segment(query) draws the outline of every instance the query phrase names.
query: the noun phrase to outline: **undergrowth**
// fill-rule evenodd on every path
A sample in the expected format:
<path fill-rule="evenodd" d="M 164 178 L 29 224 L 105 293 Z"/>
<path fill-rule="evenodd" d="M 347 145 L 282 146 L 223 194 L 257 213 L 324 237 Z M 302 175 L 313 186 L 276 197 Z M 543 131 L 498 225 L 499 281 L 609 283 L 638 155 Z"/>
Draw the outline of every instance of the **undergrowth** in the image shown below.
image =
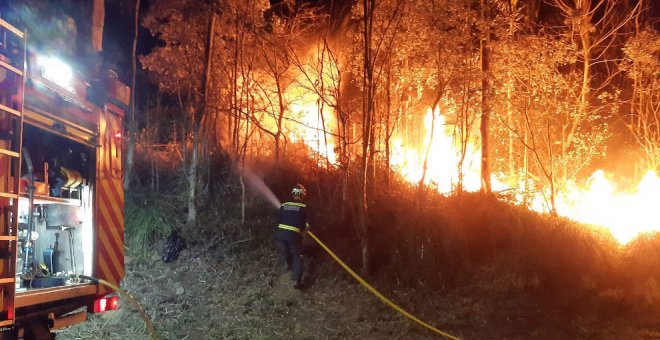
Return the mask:
<path fill-rule="evenodd" d="M 379 182 L 370 202 L 369 219 L 369 236 L 372 279 L 393 289 L 399 287 L 449 292 L 469 287 L 489 299 L 527 299 L 561 310 L 587 309 L 599 305 L 614 305 L 630 311 L 640 305 L 652 308 L 660 302 L 660 241 L 653 235 L 642 237 L 625 247 L 620 245 L 606 232 L 564 219 L 537 213 L 489 195 L 466 193 L 448 197 L 432 192 L 420 195 L 416 186 L 393 180 L 388 184 Z M 127 195 L 126 224 L 127 243 L 131 254 L 140 257 L 148 257 L 148 245 L 166 237 L 171 229 L 180 226 L 183 235 L 192 245 L 201 244 L 210 245 L 210 250 L 222 243 L 224 253 L 272 246 L 272 236 L 277 210 L 263 198 L 261 193 L 246 187 L 245 197 L 237 174 L 226 168 L 213 170 L 215 176 L 199 205 L 199 224 L 193 227 L 184 227 L 185 209 L 185 192 L 180 185 L 173 186 L 167 193 Z M 355 229 L 356 185 L 352 182 L 344 189 L 341 169 L 325 169 L 310 161 L 291 163 L 283 161 L 277 164 L 263 163 L 253 164 L 251 168 L 282 201 L 287 200 L 291 189 L 297 182 L 307 186 L 310 222 L 318 236 L 331 246 L 343 259 L 356 268 L 360 266 L 360 245 Z M 241 221 L 243 198 L 245 202 L 245 221 Z"/>
<path fill-rule="evenodd" d="M 151 256 L 152 252 L 152 248 L 155 242 L 164 238 L 175 228 L 179 227 L 182 224 L 181 197 L 169 194 L 159 193 L 148 193 L 130 193 L 126 195 L 125 212 L 125 229 L 126 245 L 129 255 L 140 261 L 144 260 Z"/>

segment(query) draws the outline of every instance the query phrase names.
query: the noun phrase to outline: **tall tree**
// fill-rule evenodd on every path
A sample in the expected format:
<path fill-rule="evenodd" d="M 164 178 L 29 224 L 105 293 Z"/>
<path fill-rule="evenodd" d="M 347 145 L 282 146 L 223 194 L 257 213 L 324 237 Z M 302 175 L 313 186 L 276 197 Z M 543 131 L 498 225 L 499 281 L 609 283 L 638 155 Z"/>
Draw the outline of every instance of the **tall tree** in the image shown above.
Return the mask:
<path fill-rule="evenodd" d="M 209 7 L 198 4 L 192 4 L 183 0 L 169 0 L 164 2 L 152 3 L 143 20 L 143 25 L 164 42 L 164 46 L 156 48 L 149 54 L 141 58 L 142 65 L 147 69 L 159 85 L 159 89 L 174 96 L 179 105 L 181 123 L 181 148 L 184 160 L 182 164 L 188 185 L 188 209 L 187 224 L 192 225 L 196 224 L 197 218 L 198 180 L 198 166 L 200 158 L 207 158 L 207 155 L 200 155 L 200 133 L 202 121 L 205 117 L 208 97 L 207 93 L 210 74 L 210 55 L 212 47 L 210 29 L 212 22 Z"/>
<path fill-rule="evenodd" d="M 361 121 L 362 125 L 361 150 L 359 157 L 358 214 L 357 232 L 360 239 L 363 271 L 368 272 L 369 266 L 369 231 L 368 212 L 370 188 L 374 187 L 375 177 L 375 166 L 374 162 L 376 150 L 375 139 L 375 127 L 378 122 L 375 119 L 376 100 L 381 71 L 384 65 L 387 43 L 391 38 L 394 31 L 399 28 L 396 24 L 400 19 L 401 14 L 406 2 L 402 0 L 385 1 L 363 0 L 354 7 L 354 16 L 359 19 L 359 30 L 356 41 L 360 43 L 355 45 L 360 57 L 354 61 L 353 68 L 360 72 L 362 103 L 362 110 Z"/>
<path fill-rule="evenodd" d="M 491 193 L 490 146 L 490 126 L 491 106 L 489 101 L 490 91 L 490 54 L 489 50 L 490 36 L 490 12 L 487 0 L 481 0 L 481 11 L 482 29 L 480 43 L 480 55 L 482 76 L 481 93 L 481 123 L 480 127 L 481 147 L 481 188 L 482 192 Z"/>
<path fill-rule="evenodd" d="M 591 85 L 594 77 L 592 71 L 595 65 L 599 64 L 607 66 L 612 61 L 604 58 L 618 39 L 618 34 L 623 27 L 634 19 L 641 7 L 642 1 L 630 10 L 619 0 L 554 0 L 553 4 L 560 9 L 568 29 L 568 34 L 571 39 L 577 37 L 578 46 L 580 51 L 577 65 L 581 66 L 581 84 L 579 92 L 579 105 L 576 114 L 572 115 L 570 127 L 565 133 L 568 137 L 564 146 L 564 153 L 570 150 L 576 131 L 584 121 L 589 119 L 589 115 L 599 114 L 603 107 L 594 107 L 593 96 L 594 92 L 599 95 L 602 90 L 606 91 L 613 77 L 608 74 L 606 79 L 602 80 L 596 89 Z"/>
<path fill-rule="evenodd" d="M 369 263 L 369 247 L 368 218 L 368 193 L 367 189 L 368 171 L 368 150 L 371 142 L 374 96 L 375 87 L 374 80 L 374 65 L 372 39 L 374 16 L 376 4 L 376 0 L 362 0 L 362 7 L 363 68 L 362 79 L 362 151 L 360 157 L 360 171 L 358 209 L 358 215 L 359 221 L 358 232 L 361 242 L 362 268 L 364 273 L 368 273 Z"/>
<path fill-rule="evenodd" d="M 135 0 L 133 41 L 132 46 L 131 69 L 131 93 L 129 105 L 130 115 L 128 141 L 126 156 L 126 164 L 124 181 L 123 186 L 126 191 L 130 189 L 131 179 L 133 175 L 135 146 L 137 136 L 136 101 L 136 82 L 137 46 L 139 27 L 140 0 Z"/>

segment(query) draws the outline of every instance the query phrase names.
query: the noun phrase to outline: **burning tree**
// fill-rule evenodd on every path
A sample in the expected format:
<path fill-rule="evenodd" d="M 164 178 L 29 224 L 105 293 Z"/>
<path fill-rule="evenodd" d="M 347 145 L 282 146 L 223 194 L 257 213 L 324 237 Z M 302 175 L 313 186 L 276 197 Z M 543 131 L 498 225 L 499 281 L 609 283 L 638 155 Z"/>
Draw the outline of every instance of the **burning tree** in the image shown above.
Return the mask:
<path fill-rule="evenodd" d="M 238 164 L 271 157 L 277 161 L 310 156 L 327 171 L 342 170 L 345 206 L 355 197 L 355 223 L 366 271 L 369 261 L 369 206 L 381 190 L 380 181 L 405 180 L 425 191 L 429 186 L 445 194 L 488 188 L 483 173 L 493 172 L 489 179 L 495 192 L 510 191 L 512 199 L 538 210 L 548 210 L 561 214 L 575 210 L 566 200 L 581 190 L 579 184 L 595 169 L 593 161 L 602 157 L 612 128 L 608 124 L 620 115 L 622 71 L 635 83 L 631 127 L 648 154 L 648 165 L 657 167 L 656 102 L 653 49 L 657 34 L 640 34 L 628 42 L 626 68 L 619 65 L 621 34 L 638 11 L 637 7 L 605 2 L 555 1 L 552 6 L 538 1 L 425 1 L 369 0 L 355 2 L 348 12 L 331 7 L 311 8 L 290 1 L 272 5 L 264 1 L 213 2 L 212 6 L 180 0 L 170 0 L 153 5 L 143 23 L 165 42 L 142 60 L 164 91 L 176 100 L 182 113 L 183 135 L 192 143 L 192 121 L 201 121 L 200 160 L 207 163 L 210 153 L 224 151 Z M 193 117 L 202 97 L 203 53 L 209 7 L 217 13 L 207 103 L 199 120 Z M 492 159 L 490 172 L 483 160 Z M 484 143 L 490 145 L 490 151 L 483 152 Z"/>

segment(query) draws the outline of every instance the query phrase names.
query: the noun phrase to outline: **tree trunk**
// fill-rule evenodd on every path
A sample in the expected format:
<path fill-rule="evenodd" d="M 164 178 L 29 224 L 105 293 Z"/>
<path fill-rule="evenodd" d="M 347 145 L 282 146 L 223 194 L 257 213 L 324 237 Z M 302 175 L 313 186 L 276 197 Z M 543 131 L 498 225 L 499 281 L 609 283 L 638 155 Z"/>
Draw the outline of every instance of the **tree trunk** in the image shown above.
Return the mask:
<path fill-rule="evenodd" d="M 586 15 L 581 19 L 580 30 L 580 38 L 582 46 L 582 53 L 584 58 L 583 65 L 583 77 L 580 98 L 580 116 L 583 120 L 587 115 L 589 104 L 590 82 L 590 70 L 591 48 L 591 41 L 589 33 L 591 28 L 590 16 Z M 588 11 L 589 11 L 589 7 L 582 9 Z M 590 0 L 585 2 L 590 3 Z"/>
<path fill-rule="evenodd" d="M 239 179 L 239 181 L 241 185 L 241 223 L 245 225 L 246 197 L 246 190 L 245 185 L 243 179 L 242 170 Z"/>
<path fill-rule="evenodd" d="M 511 102 L 512 98 L 511 92 L 513 85 L 511 80 L 506 89 L 507 101 L 506 105 L 507 109 L 507 125 L 509 126 L 507 146 L 508 161 L 507 159 L 509 177 L 518 180 L 519 178 L 516 172 L 516 169 L 514 155 L 514 138 L 513 133 L 511 129 L 513 122 L 513 110 Z"/>
<path fill-rule="evenodd" d="M 428 164 L 428 160 L 433 141 L 435 132 L 435 104 L 431 111 L 431 126 L 429 142 L 426 148 L 422 171 L 422 175 L 419 182 L 418 187 L 419 187 L 420 199 L 424 198 L 423 197 L 426 176 Z"/>
<path fill-rule="evenodd" d="M 528 129 L 525 129 L 524 136 L 524 144 L 525 146 L 523 150 L 523 171 L 524 175 L 523 182 L 523 205 L 527 206 L 528 200 L 528 184 L 529 174 L 528 147 L 526 147 L 528 144 Z"/>
<path fill-rule="evenodd" d="M 239 131 L 240 113 L 238 95 L 239 57 L 239 23 L 240 15 L 237 7 L 234 19 L 235 23 L 234 28 L 235 32 L 234 47 L 234 56 L 232 66 L 232 73 L 233 77 L 232 82 L 232 91 L 231 96 L 233 115 L 229 118 L 232 119 L 230 133 L 232 154 L 234 159 L 238 159 L 239 147 L 237 139 L 238 129 Z"/>
<path fill-rule="evenodd" d="M 206 111 L 207 98 L 210 75 L 210 71 L 212 59 L 213 41 L 213 34 L 215 23 L 215 14 L 211 13 L 209 18 L 208 31 L 205 52 L 205 65 L 204 74 L 202 80 L 202 98 L 201 105 L 194 116 L 193 129 L 193 141 L 191 158 L 187 176 L 189 189 L 187 226 L 195 227 L 197 220 L 197 209 L 196 205 L 197 197 L 198 168 L 199 158 L 200 130 L 201 123 Z"/>
<path fill-rule="evenodd" d="M 374 126 L 374 121 L 379 118 L 374 117 L 374 109 L 372 105 L 372 117 L 370 121 L 369 146 L 369 154 L 367 163 L 368 165 L 367 188 L 367 195 L 370 196 L 374 189 L 375 185 L 376 159 L 375 161 L 376 147 L 376 130 Z"/>
<path fill-rule="evenodd" d="M 482 35 L 480 47 L 481 57 L 482 85 L 481 88 L 481 102 L 482 106 L 480 131 L 481 137 L 481 147 L 482 151 L 481 162 L 481 191 L 485 193 L 491 193 L 490 167 L 489 154 L 490 154 L 489 131 L 489 125 L 491 110 L 489 99 L 490 86 L 489 81 L 490 64 L 488 47 L 490 36 L 490 29 L 486 28 Z M 489 19 L 489 10 L 488 12 L 486 1 L 481 0 L 481 11 L 482 19 L 487 23 Z"/>
<path fill-rule="evenodd" d="M 285 105 L 279 76 L 275 77 L 276 86 L 278 97 L 278 101 L 279 109 L 277 123 L 277 131 L 275 137 L 275 162 L 279 161 L 280 151 L 280 141 L 282 134 L 282 124 L 284 116 L 285 110 Z"/>
<path fill-rule="evenodd" d="M 126 157 L 126 166 L 123 186 L 125 191 L 129 190 L 134 167 L 134 158 L 137 128 L 135 103 L 136 89 L 136 51 L 139 29 L 139 16 L 140 0 L 136 0 L 135 4 L 134 27 L 134 33 L 132 49 L 132 56 L 131 71 L 132 81 L 130 101 L 129 105 L 130 107 L 130 119 Z"/>
<path fill-rule="evenodd" d="M 551 198 L 550 196 L 551 204 L 551 211 L 552 215 L 557 215 L 556 201 L 556 179 L 554 162 L 555 158 L 552 150 L 552 146 L 548 143 L 548 152 L 550 160 L 550 166 L 548 180 L 549 178 L 551 193 L 550 191 Z M 550 124 L 548 121 L 546 129 L 546 140 L 550 142 Z"/>
<path fill-rule="evenodd" d="M 325 147 L 325 157 L 326 169 L 330 171 L 330 167 L 329 154 L 330 150 L 328 149 L 329 145 L 328 146 L 327 132 L 324 114 L 324 101 L 320 99 L 316 102 L 318 103 L 319 113 L 321 124 L 322 131 L 323 135 L 323 139 Z"/>
<path fill-rule="evenodd" d="M 188 206 L 187 225 L 193 227 L 196 225 L 197 211 L 196 203 L 197 175 L 198 154 L 199 136 L 199 125 L 195 124 L 193 131 L 193 141 L 189 166 L 188 170 L 187 179 L 189 189 L 188 198 Z"/>
<path fill-rule="evenodd" d="M 583 73 L 581 90 L 580 91 L 580 100 L 578 108 L 578 112 L 571 125 L 571 129 L 566 137 L 566 144 L 567 148 L 572 148 L 574 135 L 578 127 L 588 115 L 590 92 L 590 64 L 592 45 L 590 31 L 594 28 L 591 24 L 592 13 L 590 15 L 591 4 L 591 0 L 577 0 L 575 11 L 581 13 L 579 21 L 578 33 L 580 38 L 581 50 L 583 58 L 582 73 Z"/>
<path fill-rule="evenodd" d="M 390 181 L 390 174 L 391 170 L 390 161 L 390 157 L 391 149 L 390 142 L 393 131 L 390 133 L 391 125 L 391 84 L 391 71 L 390 67 L 391 63 L 388 63 L 387 75 L 386 86 L 386 92 L 385 133 L 385 174 L 385 187 L 389 189 Z"/>
<path fill-rule="evenodd" d="M 369 149 L 371 138 L 372 126 L 373 100 L 374 95 L 373 72 L 371 50 L 371 38 L 375 0 L 363 0 L 364 11 L 363 16 L 364 33 L 363 31 L 364 43 L 363 88 L 363 119 L 362 154 L 361 154 L 359 195 L 358 204 L 358 218 L 359 220 L 358 233 L 361 245 L 362 269 L 363 273 L 368 274 L 370 265 L 369 260 L 368 205 L 368 189 L 367 185 L 369 165 Z"/>

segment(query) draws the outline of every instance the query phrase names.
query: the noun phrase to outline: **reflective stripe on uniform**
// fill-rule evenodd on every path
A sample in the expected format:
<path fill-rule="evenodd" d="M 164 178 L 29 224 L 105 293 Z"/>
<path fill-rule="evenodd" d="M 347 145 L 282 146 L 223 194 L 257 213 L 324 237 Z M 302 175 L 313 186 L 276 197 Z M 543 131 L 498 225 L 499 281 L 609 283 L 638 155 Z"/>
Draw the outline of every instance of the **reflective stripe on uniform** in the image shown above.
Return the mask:
<path fill-rule="evenodd" d="M 306 207 L 307 206 L 303 203 L 291 202 L 285 202 L 284 205 L 289 205 L 302 207 Z"/>
<path fill-rule="evenodd" d="M 284 224 L 279 224 L 278 227 L 279 228 L 296 232 L 300 233 L 301 229 L 293 226 L 292 226 Z"/>

